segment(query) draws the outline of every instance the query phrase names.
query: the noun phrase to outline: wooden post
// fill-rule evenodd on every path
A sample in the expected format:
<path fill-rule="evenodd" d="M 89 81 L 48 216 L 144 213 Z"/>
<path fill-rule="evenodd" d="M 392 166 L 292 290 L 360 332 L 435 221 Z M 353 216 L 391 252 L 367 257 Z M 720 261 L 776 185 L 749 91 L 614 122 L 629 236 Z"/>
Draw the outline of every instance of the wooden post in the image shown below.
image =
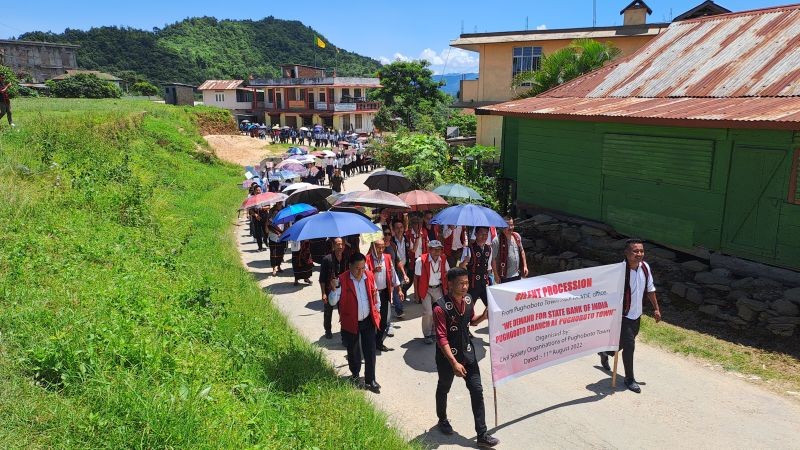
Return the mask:
<path fill-rule="evenodd" d="M 611 387 L 614 388 L 616 387 L 617 370 L 618 364 L 619 355 L 620 351 L 618 350 L 619 351 L 615 352 L 612 371 L 612 378 Z"/>
<path fill-rule="evenodd" d="M 495 429 L 498 425 L 498 418 L 497 401 L 497 397 L 496 388 L 497 387 L 493 386 L 494 399 L 494 403 L 495 423 Z"/>

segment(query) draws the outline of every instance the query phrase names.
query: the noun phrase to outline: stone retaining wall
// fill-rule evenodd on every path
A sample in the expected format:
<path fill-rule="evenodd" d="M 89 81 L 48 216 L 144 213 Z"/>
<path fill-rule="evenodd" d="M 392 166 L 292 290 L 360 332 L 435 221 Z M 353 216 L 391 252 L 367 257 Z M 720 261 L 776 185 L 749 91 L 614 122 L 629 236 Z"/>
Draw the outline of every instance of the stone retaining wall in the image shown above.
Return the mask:
<path fill-rule="evenodd" d="M 769 274 L 771 270 L 779 271 L 781 281 L 765 276 L 745 276 L 753 273 L 751 261 L 740 266 L 750 268 L 742 274 L 725 267 L 739 267 L 729 257 L 704 260 L 646 243 L 646 260 L 651 265 L 659 294 L 659 301 L 665 304 L 690 305 L 712 322 L 756 334 L 768 333 L 783 337 L 792 337 L 800 324 L 800 287 L 790 284 L 796 272 L 766 267 L 755 273 Z M 597 266 L 621 261 L 626 239 L 607 226 L 564 217 L 556 218 L 550 215 L 541 214 L 517 222 L 516 227 L 522 238 L 532 275 Z"/>

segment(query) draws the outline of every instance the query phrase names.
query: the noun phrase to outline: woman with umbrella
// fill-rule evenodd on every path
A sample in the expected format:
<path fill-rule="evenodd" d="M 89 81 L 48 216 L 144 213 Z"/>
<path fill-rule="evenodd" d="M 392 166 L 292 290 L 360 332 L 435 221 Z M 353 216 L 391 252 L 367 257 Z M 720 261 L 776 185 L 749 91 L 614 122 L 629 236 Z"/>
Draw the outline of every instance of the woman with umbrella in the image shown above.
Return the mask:
<path fill-rule="evenodd" d="M 270 262 L 273 272 L 273 276 L 284 271 L 281 267 L 283 261 L 286 247 L 286 243 L 281 241 L 280 238 L 283 232 L 283 224 L 273 224 L 272 221 L 277 214 L 283 207 L 283 202 L 278 202 L 270 209 L 267 217 L 267 221 L 266 225 L 268 233 L 268 244 L 270 251 Z"/>
<path fill-rule="evenodd" d="M 256 207 L 248 209 L 248 215 L 250 219 L 250 226 L 251 234 L 257 242 L 259 252 L 264 250 L 263 243 L 264 245 L 264 232 L 266 215 L 266 211 L 259 207 Z M 261 194 L 261 187 L 254 183 L 250 190 L 251 196 Z"/>
<path fill-rule="evenodd" d="M 301 241 L 292 241 L 292 265 L 294 276 L 294 286 L 298 286 L 301 279 L 310 285 L 311 283 L 310 279 L 313 268 L 313 261 L 311 257 L 311 246 L 309 240 L 303 240 Z M 304 217 L 303 216 L 299 214 L 295 217 L 295 223 Z"/>

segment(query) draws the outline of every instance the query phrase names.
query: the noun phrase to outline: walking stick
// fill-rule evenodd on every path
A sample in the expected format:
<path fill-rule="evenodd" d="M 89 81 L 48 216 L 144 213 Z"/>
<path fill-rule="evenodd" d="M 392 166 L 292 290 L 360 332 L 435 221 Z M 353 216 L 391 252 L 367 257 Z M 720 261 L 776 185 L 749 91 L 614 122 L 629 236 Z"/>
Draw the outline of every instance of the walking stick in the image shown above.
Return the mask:
<path fill-rule="evenodd" d="M 619 350 L 615 352 L 613 364 L 612 377 L 611 387 L 614 388 L 616 387 L 617 370 L 619 354 Z"/>
<path fill-rule="evenodd" d="M 494 403 L 495 423 L 495 429 L 498 425 L 498 419 L 497 400 L 497 395 L 496 388 L 497 387 L 493 386 L 494 399 Z"/>

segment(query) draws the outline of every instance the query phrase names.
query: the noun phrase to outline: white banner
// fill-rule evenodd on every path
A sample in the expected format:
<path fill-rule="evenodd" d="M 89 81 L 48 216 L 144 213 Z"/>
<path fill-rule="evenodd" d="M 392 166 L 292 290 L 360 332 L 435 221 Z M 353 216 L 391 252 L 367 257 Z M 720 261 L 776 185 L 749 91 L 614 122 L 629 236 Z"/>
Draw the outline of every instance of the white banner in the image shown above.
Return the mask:
<path fill-rule="evenodd" d="M 550 274 L 492 286 L 488 288 L 489 313 L 489 332 L 493 382 L 498 385 L 540 369 L 602 351 L 617 351 L 621 324 L 625 263 L 609 265 Z"/>

